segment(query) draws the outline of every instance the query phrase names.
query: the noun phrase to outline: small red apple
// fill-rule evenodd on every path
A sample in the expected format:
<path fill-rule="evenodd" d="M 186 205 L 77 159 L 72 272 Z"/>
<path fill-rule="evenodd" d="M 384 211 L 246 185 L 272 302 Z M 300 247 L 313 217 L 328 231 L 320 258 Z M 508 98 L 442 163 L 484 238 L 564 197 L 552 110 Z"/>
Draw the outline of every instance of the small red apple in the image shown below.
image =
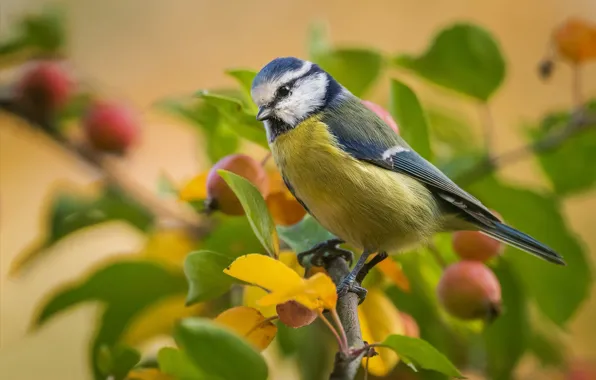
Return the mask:
<path fill-rule="evenodd" d="M 501 306 L 501 288 L 498 280 L 492 271 L 481 262 L 464 260 L 453 264 L 445 269 L 439 282 L 437 288 L 437 294 L 440 302 L 450 314 L 463 320 L 480 319 L 492 320 L 500 314 Z"/>
<path fill-rule="evenodd" d="M 483 234 L 478 231 L 456 231 L 452 237 L 452 245 L 455 252 L 459 257 L 465 260 L 473 260 L 485 262 L 492 258 L 501 254 L 504 249 L 504 244 L 493 238 Z M 491 210 L 498 219 L 502 221 L 503 219 L 499 213 Z"/>
<path fill-rule="evenodd" d="M 107 102 L 96 102 L 89 109 L 83 120 L 83 126 L 88 140 L 95 149 L 102 151 L 123 154 L 138 140 L 140 132 L 140 125 L 136 114 L 129 108 L 120 104 Z"/>
<path fill-rule="evenodd" d="M 206 182 L 208 197 L 206 201 L 206 206 L 208 210 L 218 210 L 228 215 L 244 215 L 244 210 L 240 202 L 232 190 L 217 172 L 218 170 L 223 169 L 234 173 L 245 178 L 258 188 L 265 199 L 269 193 L 269 179 L 262 165 L 251 157 L 243 154 L 233 154 L 223 158 L 212 167 L 208 175 Z"/>
<path fill-rule="evenodd" d="M 403 324 L 404 326 L 404 335 L 411 337 L 419 338 L 420 334 L 419 327 L 415 319 L 410 315 L 406 313 L 402 312 L 400 312 L 400 316 Z"/>
<path fill-rule="evenodd" d="M 40 115 L 48 115 L 48 113 L 53 113 L 64 107 L 68 102 L 73 90 L 73 82 L 68 72 L 64 66 L 56 61 L 42 61 L 32 64 L 26 71 L 16 85 L 16 98 L 19 104 L 30 112 L 34 112 Z"/>
<path fill-rule="evenodd" d="M 281 322 L 290 327 L 294 328 L 298 328 L 306 326 L 312 323 L 317 317 L 317 313 L 314 311 L 307 308 L 296 301 L 291 300 L 276 306 L 276 311 Z"/>
<path fill-rule="evenodd" d="M 376 114 L 389 126 L 397 133 L 399 133 L 399 128 L 397 124 L 389 112 L 379 105 L 370 101 L 366 100 L 362 100 L 362 103 L 368 108 Z"/>

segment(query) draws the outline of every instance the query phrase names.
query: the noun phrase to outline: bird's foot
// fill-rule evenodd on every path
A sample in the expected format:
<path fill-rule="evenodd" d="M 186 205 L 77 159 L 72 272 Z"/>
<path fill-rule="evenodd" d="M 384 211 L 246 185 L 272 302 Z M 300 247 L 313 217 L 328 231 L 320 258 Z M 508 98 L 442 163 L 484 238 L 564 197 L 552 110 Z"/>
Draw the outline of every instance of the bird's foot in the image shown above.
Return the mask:
<path fill-rule="evenodd" d="M 361 283 L 362 283 L 365 278 L 370 271 L 371 270 L 378 264 L 382 261 L 386 259 L 389 255 L 385 252 L 381 251 L 376 255 L 368 262 L 364 264 L 362 268 L 356 276 L 356 282 Z"/>
<path fill-rule="evenodd" d="M 332 257 L 342 257 L 351 265 L 353 261 L 353 252 L 337 247 L 345 241 L 339 239 L 331 239 L 316 245 L 312 248 L 297 255 L 298 261 L 303 267 L 318 266 L 324 266 L 325 259 Z"/>
<path fill-rule="evenodd" d="M 360 305 L 365 299 L 367 294 L 367 290 L 360 285 L 356 280 L 354 275 L 350 272 L 344 279 L 337 288 L 338 299 L 344 296 L 349 292 L 355 293 L 358 297 Z"/>

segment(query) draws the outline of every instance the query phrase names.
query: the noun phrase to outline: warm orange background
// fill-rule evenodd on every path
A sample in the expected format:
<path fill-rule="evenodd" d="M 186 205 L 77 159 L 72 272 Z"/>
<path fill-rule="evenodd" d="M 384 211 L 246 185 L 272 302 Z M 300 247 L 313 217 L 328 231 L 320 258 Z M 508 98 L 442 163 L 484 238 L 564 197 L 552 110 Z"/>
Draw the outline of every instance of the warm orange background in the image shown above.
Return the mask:
<path fill-rule="evenodd" d="M 68 26 L 71 58 L 76 68 L 90 84 L 107 95 L 133 103 L 142 111 L 145 120 L 144 143 L 125 164 L 133 178 L 145 186 L 153 188 L 159 172 L 165 169 L 175 180 L 185 180 L 201 169 L 204 156 L 196 153 L 197 144 L 191 128 L 152 109 L 151 104 L 164 96 L 189 93 L 200 88 L 234 84 L 222 73 L 225 68 L 244 66 L 257 69 L 274 57 L 288 55 L 304 56 L 309 22 L 319 19 L 328 20 L 334 42 L 373 45 L 386 52 L 418 52 L 427 44 L 431 35 L 437 28 L 458 20 L 467 20 L 479 23 L 492 31 L 501 43 L 508 61 L 508 78 L 491 104 L 498 130 L 496 140 L 497 151 L 503 151 L 523 142 L 517 128 L 522 122 L 536 119 L 547 110 L 570 105 L 570 69 L 562 66 L 548 84 L 541 83 L 535 72 L 537 62 L 542 57 L 550 30 L 569 15 L 583 15 L 596 21 L 596 3 L 592 0 L 499 0 L 339 1 L 289 0 L 217 1 L 195 0 L 70 0 L 63 1 L 70 13 Z M 70 159 L 57 148 L 20 127 L 19 122 L 3 114 L 0 118 L 0 251 L 0 377 L 12 380 L 39 379 L 85 379 L 89 377 L 86 365 L 87 343 L 92 334 L 97 307 L 89 304 L 55 319 L 38 332 L 27 334 L 27 328 L 35 307 L 48 290 L 63 282 L 77 277 L 95 262 L 109 255 L 132 252 L 143 244 L 143 237 L 116 223 L 68 239 L 51 250 L 51 255 L 18 279 L 7 278 L 10 261 L 45 231 L 40 219 L 45 215 L 48 192 L 58 181 L 69 180 L 83 185 L 94 179 L 94 174 Z M 585 242 L 594 258 L 596 250 L 596 192 L 568 199 L 564 207 L 573 227 Z M 596 332 L 592 324 L 596 317 L 596 299 L 592 297 L 578 315 L 571 327 L 572 351 L 596 358 Z M 4 35 L 16 17 L 50 1 L 34 0 L 1 0 L 0 5 L 0 35 Z M 544 185 L 533 162 L 527 161 L 507 169 L 504 174 L 514 181 L 539 187 Z M 596 65 L 592 64 L 584 72 L 586 94 L 596 95 Z M 446 98 L 443 92 L 416 85 L 425 101 L 443 102 Z M 455 104 L 472 117 L 477 118 L 474 108 L 464 101 Z M 386 87 L 381 84 L 372 98 L 383 102 Z"/>

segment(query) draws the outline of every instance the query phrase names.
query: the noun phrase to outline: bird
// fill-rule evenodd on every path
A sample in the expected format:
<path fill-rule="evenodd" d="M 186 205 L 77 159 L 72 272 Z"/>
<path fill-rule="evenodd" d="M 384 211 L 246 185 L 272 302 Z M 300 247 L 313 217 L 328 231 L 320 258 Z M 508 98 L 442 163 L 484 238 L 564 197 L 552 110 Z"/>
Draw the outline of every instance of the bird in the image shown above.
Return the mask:
<path fill-rule="evenodd" d="M 360 258 L 338 287 L 340 295 L 350 290 L 365 298 L 367 292 L 360 285 L 365 274 L 376 264 L 389 256 L 429 242 L 436 233 L 464 230 L 477 231 L 555 264 L 566 265 L 562 257 L 552 249 L 528 235 L 504 223 L 476 198 L 461 188 L 439 169 L 412 149 L 408 143 L 375 113 L 367 108 L 360 99 L 343 86 L 316 63 L 294 57 L 278 57 L 266 64 L 255 76 L 250 91 L 252 99 L 258 109 L 256 120 L 263 122 L 269 146 L 276 165 L 288 189 L 314 219 L 337 238 L 315 246 L 309 253 L 346 243 L 362 252 Z M 367 263 L 370 255 L 375 253 L 374 257 Z"/>

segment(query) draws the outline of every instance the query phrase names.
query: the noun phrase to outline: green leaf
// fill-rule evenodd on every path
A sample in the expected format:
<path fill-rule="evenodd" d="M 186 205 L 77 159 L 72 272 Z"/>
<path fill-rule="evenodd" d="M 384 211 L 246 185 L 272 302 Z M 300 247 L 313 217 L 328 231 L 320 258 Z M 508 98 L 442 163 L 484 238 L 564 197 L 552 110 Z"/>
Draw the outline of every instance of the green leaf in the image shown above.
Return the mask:
<path fill-rule="evenodd" d="M 163 347 L 158 353 L 157 361 L 158 361 L 161 372 L 172 376 L 178 380 L 205 380 L 208 378 L 195 366 L 194 366 L 190 359 L 183 351 L 169 347 Z"/>
<path fill-rule="evenodd" d="M 207 153 L 212 163 L 214 163 L 231 154 L 236 153 L 240 145 L 240 139 L 238 135 L 227 122 L 220 120 L 217 126 L 209 133 L 206 136 L 202 143 L 206 145 Z"/>
<path fill-rule="evenodd" d="M 214 107 L 219 111 L 219 115 L 229 124 L 231 130 L 240 136 L 250 141 L 268 149 L 268 143 L 265 131 L 261 123 L 256 120 L 256 113 L 246 109 L 241 101 L 233 97 L 215 94 L 205 91 L 199 91 L 196 95 L 210 105 Z"/>
<path fill-rule="evenodd" d="M 309 28 L 308 39 L 308 45 L 309 57 L 311 61 L 316 62 L 327 53 L 331 50 L 331 47 L 328 40 L 327 35 L 327 28 L 325 23 L 319 21 L 311 24 Z"/>
<path fill-rule="evenodd" d="M 475 138 L 470 120 L 463 115 L 458 114 L 454 111 L 435 107 L 433 108 L 426 108 L 426 112 L 429 122 L 432 150 L 436 157 L 435 161 L 441 161 L 445 162 L 454 159 L 463 153 L 474 152 L 478 149 L 478 142 Z"/>
<path fill-rule="evenodd" d="M 90 359 L 96 379 L 104 379 L 95 361 L 101 346 L 106 345 L 110 347 L 116 344 L 134 317 L 151 305 L 170 296 L 182 294 L 186 291 L 187 287 L 185 279 L 181 274 L 170 271 L 157 263 L 145 261 L 122 261 L 105 265 L 89 275 L 59 291 L 54 292 L 50 299 L 43 305 L 33 324 L 37 327 L 44 324 L 59 313 L 85 302 L 95 301 L 103 303 L 105 307 L 98 328 L 91 346 Z"/>
<path fill-rule="evenodd" d="M 383 57 L 379 52 L 374 50 L 361 48 L 342 48 L 332 50 L 318 56 L 316 62 L 340 83 L 356 96 L 361 97 L 368 91 L 380 75 L 383 68 Z"/>
<path fill-rule="evenodd" d="M 63 124 L 65 121 L 74 120 L 78 120 L 86 111 L 90 105 L 93 99 L 93 95 L 89 93 L 80 92 L 73 95 L 70 99 L 68 103 L 64 108 L 60 110 L 58 117 Z"/>
<path fill-rule="evenodd" d="M 436 35 L 427 51 L 420 56 L 402 55 L 393 60 L 395 64 L 409 70 L 423 78 L 436 84 L 462 93 L 482 101 L 487 101 L 505 79 L 505 62 L 499 46 L 491 34 L 486 30 L 476 25 L 471 24 L 459 23 L 443 30 Z"/>
<path fill-rule="evenodd" d="M 0 42 L 0 57 L 3 57 L 4 60 L 6 56 L 20 52 L 21 52 L 28 47 L 28 40 L 23 36 L 19 35 L 10 39 Z"/>
<path fill-rule="evenodd" d="M 319 243 L 335 238 L 335 236 L 322 227 L 314 218 L 307 214 L 299 223 L 291 226 L 277 226 L 277 230 L 281 239 L 289 245 L 291 249 L 298 253 L 306 251 L 310 249 Z"/>
<path fill-rule="evenodd" d="M 174 180 L 165 172 L 161 172 L 158 177 L 157 184 L 157 194 L 165 198 L 173 196 L 178 196 L 179 190 Z"/>
<path fill-rule="evenodd" d="M 141 358 L 141 354 L 133 348 L 122 344 L 118 344 L 111 348 L 106 345 L 103 345 L 99 348 L 97 361 L 98 367 L 102 374 L 115 380 L 125 380 L 128 374 L 139 362 Z"/>
<path fill-rule="evenodd" d="M 532 236 L 561 254 L 568 265 L 564 268 L 544 261 L 524 252 L 511 248 L 506 249 L 505 255 L 521 278 L 527 290 L 529 296 L 535 300 L 540 310 L 550 319 L 558 325 L 563 325 L 571 318 L 588 296 L 592 280 L 591 265 L 582 246 L 577 237 L 569 228 L 561 212 L 561 206 L 557 198 L 550 194 L 542 194 L 529 190 L 505 184 L 492 177 L 486 178 L 470 186 L 469 190 L 482 200 L 484 204 L 500 213 L 508 224 Z"/>
<path fill-rule="evenodd" d="M 400 335 L 389 335 L 382 343 L 382 345 L 391 349 L 398 354 L 401 359 L 409 365 L 416 364 L 425 369 L 432 370 L 442 373 L 451 377 L 464 378 L 459 371 L 447 358 L 427 342 L 421 339 Z"/>
<path fill-rule="evenodd" d="M 528 313 L 528 300 L 520 278 L 508 262 L 502 257 L 492 269 L 500 282 L 502 294 L 502 305 L 503 313 L 488 326 L 483 334 L 486 344 L 486 358 L 488 362 L 488 369 L 491 379 L 498 380 L 512 379 L 514 370 L 527 348 L 530 329 Z"/>
<path fill-rule="evenodd" d="M 208 156 L 211 162 L 217 162 L 222 158 L 237 151 L 240 142 L 238 134 L 232 130 L 228 123 L 220 114 L 218 109 L 214 106 L 202 100 L 193 99 L 193 101 L 172 99 L 166 99 L 157 103 L 158 107 L 172 114 L 180 117 L 201 131 L 201 143 L 206 144 L 205 148 Z"/>
<path fill-rule="evenodd" d="M 337 350 L 336 341 L 330 338 L 329 329 L 321 323 L 314 323 L 299 329 L 295 329 L 298 333 L 297 342 L 296 361 L 300 375 L 302 380 L 327 380 L 331 371 L 331 367 L 333 363 L 333 353 Z"/>
<path fill-rule="evenodd" d="M 146 231 L 153 225 L 154 217 L 143 207 L 117 189 L 108 186 L 99 197 L 95 198 L 84 196 L 72 191 L 60 191 L 55 197 L 50 207 L 49 224 L 49 233 L 43 241 L 22 254 L 15 262 L 12 268 L 13 272 L 18 272 L 39 258 L 50 247 L 69 235 L 82 229 L 110 221 L 118 220 L 126 222 L 142 231 Z"/>
<path fill-rule="evenodd" d="M 466 360 L 464 356 L 469 345 L 469 335 L 475 333 L 470 327 L 448 315 L 438 303 L 436 289 L 443 270 L 427 249 L 405 253 L 394 257 L 400 264 L 410 283 L 410 292 L 405 292 L 393 286 L 388 289 L 388 294 L 399 310 L 410 314 L 421 327 L 421 338 L 428 342 L 455 362 L 462 363 Z M 444 257 L 444 245 L 448 239 L 435 239 L 438 248 Z"/>
<path fill-rule="evenodd" d="M 49 52 L 51 53 L 59 51 L 64 45 L 66 33 L 63 26 L 65 22 L 63 10 L 57 7 L 47 7 L 42 13 L 25 17 L 21 24 L 22 30 L 22 35 L 26 38 L 28 45 L 39 49 L 44 52 Z"/>
<path fill-rule="evenodd" d="M 275 225 L 267 207 L 265 200 L 257 188 L 245 178 L 225 170 L 218 170 L 218 172 L 239 199 L 251 225 L 255 234 L 259 239 L 270 256 L 277 257 L 279 250 L 279 241 Z"/>
<path fill-rule="evenodd" d="M 268 369 L 264 359 L 246 340 L 227 329 L 207 319 L 201 318 L 189 318 L 184 320 L 175 328 L 174 337 L 177 343 L 195 365 L 205 373 L 209 378 L 216 377 L 225 380 L 266 380 L 268 375 Z"/>
<path fill-rule="evenodd" d="M 251 225 L 247 218 L 221 215 L 214 215 L 210 218 L 217 220 L 216 227 L 204 239 L 201 245 L 201 249 L 223 253 L 232 258 L 236 258 L 249 252 L 256 253 L 266 253 L 260 241 L 255 235 Z M 235 239 L 230 239 L 231 235 Z"/>
<path fill-rule="evenodd" d="M 432 160 L 432 154 L 430 144 L 428 120 L 415 93 L 409 87 L 403 83 L 394 79 L 391 81 L 390 98 L 390 112 L 397 122 L 400 129 L 400 135 L 422 156 L 428 160 Z"/>
<path fill-rule="evenodd" d="M 563 342 L 555 337 L 554 334 L 545 332 L 533 331 L 529 341 L 529 349 L 540 362 L 544 366 L 552 366 L 558 368 L 563 368 L 566 363 L 565 353 L 567 352 L 567 348 Z"/>
<path fill-rule="evenodd" d="M 249 106 L 250 113 L 256 113 L 257 109 L 256 105 L 252 102 L 251 91 L 252 83 L 257 74 L 257 72 L 253 70 L 245 69 L 233 69 L 225 72 L 235 79 L 239 84 L 246 99 Z"/>
<path fill-rule="evenodd" d="M 191 252 L 186 258 L 184 264 L 184 272 L 189 284 L 189 289 L 186 301 L 186 305 L 190 305 L 208 300 L 224 294 L 234 282 L 233 278 L 223 273 L 224 269 L 231 264 L 234 258 L 213 251 L 199 250 L 201 251 Z"/>
<path fill-rule="evenodd" d="M 551 182 L 558 195 L 566 196 L 586 191 L 596 186 L 596 172 L 593 159 L 596 148 L 596 124 L 590 128 L 586 128 L 581 132 L 570 137 L 558 148 L 539 154 L 538 159 L 544 172 Z M 561 112 L 548 115 L 543 119 L 539 127 L 527 131 L 534 141 L 542 140 L 553 134 L 559 133 L 568 126 L 571 118 L 568 112 Z M 593 100 L 591 108 L 596 112 L 596 100 Z"/>

